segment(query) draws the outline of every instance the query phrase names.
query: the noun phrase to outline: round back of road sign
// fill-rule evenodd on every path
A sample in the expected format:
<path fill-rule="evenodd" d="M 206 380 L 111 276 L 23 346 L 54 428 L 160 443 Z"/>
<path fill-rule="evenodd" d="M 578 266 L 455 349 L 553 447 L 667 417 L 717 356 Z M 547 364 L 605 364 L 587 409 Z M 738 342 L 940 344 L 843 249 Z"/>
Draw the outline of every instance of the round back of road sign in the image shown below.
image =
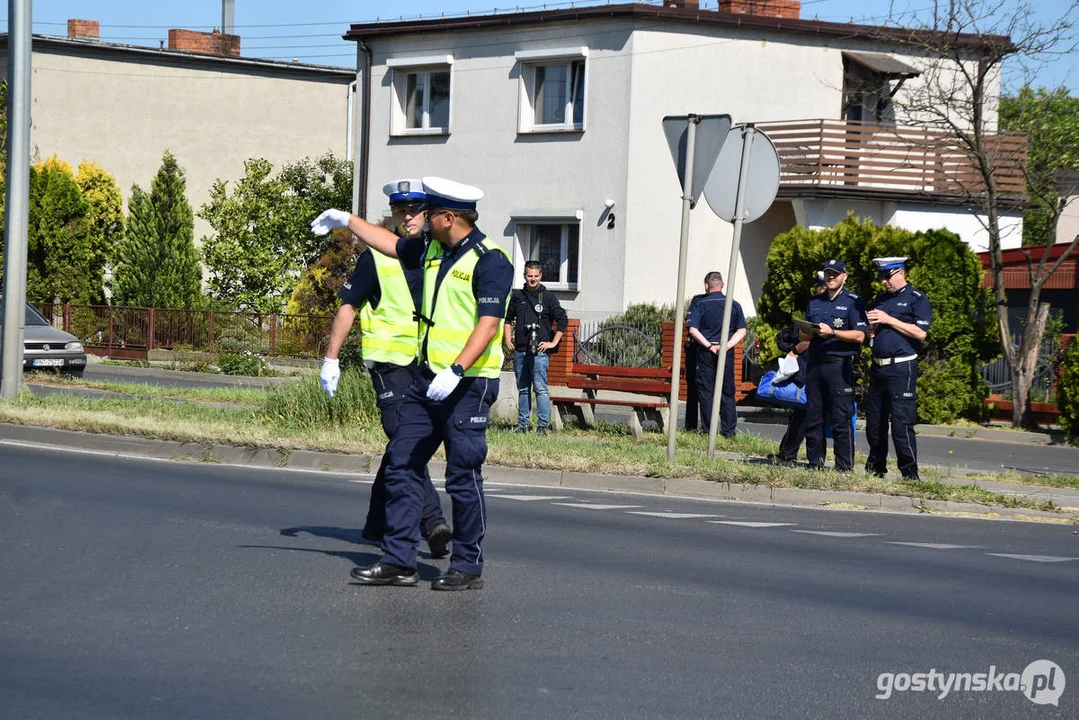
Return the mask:
<path fill-rule="evenodd" d="M 779 157 L 771 140 L 761 131 L 751 126 L 740 125 L 732 128 L 720 151 L 704 189 L 704 194 L 708 204 L 719 217 L 729 222 L 734 222 L 744 143 L 751 143 L 743 189 L 743 222 L 751 222 L 762 216 L 772 204 L 778 190 L 780 171 Z"/>

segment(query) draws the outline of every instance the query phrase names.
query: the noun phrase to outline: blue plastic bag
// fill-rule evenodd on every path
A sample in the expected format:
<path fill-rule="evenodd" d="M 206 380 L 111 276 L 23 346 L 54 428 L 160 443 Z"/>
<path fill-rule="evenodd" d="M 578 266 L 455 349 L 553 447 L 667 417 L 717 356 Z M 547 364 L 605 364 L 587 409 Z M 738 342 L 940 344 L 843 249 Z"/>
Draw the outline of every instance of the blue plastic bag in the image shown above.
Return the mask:
<path fill-rule="evenodd" d="M 757 389 L 757 396 L 762 401 L 785 407 L 804 408 L 806 404 L 806 395 L 804 387 L 790 381 L 774 384 L 776 371 L 767 371 L 760 380 Z"/>

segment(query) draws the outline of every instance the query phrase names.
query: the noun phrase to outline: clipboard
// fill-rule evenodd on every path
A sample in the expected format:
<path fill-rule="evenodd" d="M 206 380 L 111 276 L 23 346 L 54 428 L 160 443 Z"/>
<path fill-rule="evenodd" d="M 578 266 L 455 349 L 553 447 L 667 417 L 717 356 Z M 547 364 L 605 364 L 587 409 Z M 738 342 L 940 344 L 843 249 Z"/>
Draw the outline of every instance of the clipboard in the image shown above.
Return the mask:
<path fill-rule="evenodd" d="M 797 318 L 793 319 L 794 324 L 801 332 L 814 336 L 819 335 L 819 324 L 809 322 L 803 319 Z"/>

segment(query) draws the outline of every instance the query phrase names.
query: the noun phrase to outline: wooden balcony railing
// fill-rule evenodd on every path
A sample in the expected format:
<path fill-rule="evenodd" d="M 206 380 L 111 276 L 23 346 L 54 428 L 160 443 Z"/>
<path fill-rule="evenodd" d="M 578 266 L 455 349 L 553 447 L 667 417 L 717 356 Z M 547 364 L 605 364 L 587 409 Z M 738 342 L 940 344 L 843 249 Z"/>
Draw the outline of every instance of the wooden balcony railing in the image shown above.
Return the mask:
<path fill-rule="evenodd" d="M 985 192 L 985 185 L 973 162 L 954 136 L 930 129 L 836 120 L 801 120 L 757 124 L 774 142 L 781 160 L 780 187 L 808 187 L 863 188 L 964 197 L 976 196 Z M 1004 134 L 991 137 L 988 143 L 997 189 L 1003 195 L 1021 195 L 1025 193 L 1024 167 L 1027 141 L 1024 135 Z"/>

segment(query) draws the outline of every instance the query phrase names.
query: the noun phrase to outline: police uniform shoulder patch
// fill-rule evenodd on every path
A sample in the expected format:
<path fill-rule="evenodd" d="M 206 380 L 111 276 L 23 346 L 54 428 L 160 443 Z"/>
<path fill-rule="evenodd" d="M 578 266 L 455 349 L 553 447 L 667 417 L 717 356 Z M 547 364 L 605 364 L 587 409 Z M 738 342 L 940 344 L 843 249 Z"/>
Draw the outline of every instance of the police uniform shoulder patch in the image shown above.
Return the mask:
<path fill-rule="evenodd" d="M 850 292 L 848 292 L 848 294 L 851 298 L 856 299 L 860 299 L 858 295 L 854 293 Z"/>

